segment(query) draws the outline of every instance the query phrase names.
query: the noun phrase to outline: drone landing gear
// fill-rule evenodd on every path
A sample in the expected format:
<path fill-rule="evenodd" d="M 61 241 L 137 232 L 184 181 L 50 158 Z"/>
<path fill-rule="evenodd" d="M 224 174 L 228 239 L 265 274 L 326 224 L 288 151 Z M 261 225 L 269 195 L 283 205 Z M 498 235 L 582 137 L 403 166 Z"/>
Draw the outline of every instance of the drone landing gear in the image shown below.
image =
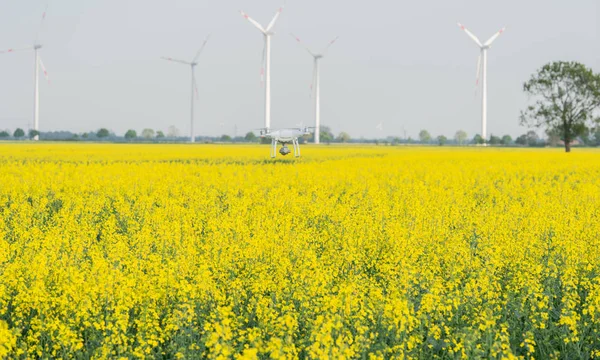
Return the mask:
<path fill-rule="evenodd" d="M 275 158 L 276 157 L 276 153 L 277 141 L 276 139 L 272 139 L 271 150 L 271 158 Z"/>
<path fill-rule="evenodd" d="M 300 148 L 299 144 L 298 139 L 294 139 L 293 142 L 294 152 L 294 156 L 296 157 L 300 157 Z"/>
<path fill-rule="evenodd" d="M 292 142 L 295 157 L 300 157 L 300 148 L 298 139 L 294 139 Z M 278 141 L 276 139 L 272 139 L 271 150 L 271 158 L 275 158 L 276 157 L 277 149 L 277 145 Z M 291 152 L 290 150 L 284 142 L 283 145 L 279 152 L 280 152 L 280 154 L 284 156 L 290 154 Z"/>

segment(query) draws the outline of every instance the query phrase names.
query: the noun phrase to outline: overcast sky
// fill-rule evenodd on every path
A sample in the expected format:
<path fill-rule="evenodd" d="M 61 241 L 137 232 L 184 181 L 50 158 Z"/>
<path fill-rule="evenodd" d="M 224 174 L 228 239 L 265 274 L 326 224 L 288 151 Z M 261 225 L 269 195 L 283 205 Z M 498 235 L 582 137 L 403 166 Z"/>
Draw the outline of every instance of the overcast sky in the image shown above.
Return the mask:
<path fill-rule="evenodd" d="M 421 129 L 451 137 L 460 128 L 471 136 L 480 131 L 480 99 L 476 98 L 474 88 L 478 48 L 455 24 L 459 20 L 484 41 L 505 25 L 507 29 L 489 52 L 488 79 L 489 102 L 488 133 L 519 135 L 526 130 L 518 125 L 518 113 L 528 102 L 521 85 L 540 66 L 554 60 L 577 60 L 600 71 L 600 10 L 599 0 L 521 0 L 491 1 L 473 0 L 399 1 L 289 0 L 276 26 L 272 47 L 272 127 L 314 124 L 314 112 L 309 88 L 312 74 L 312 59 L 288 34 L 293 31 L 315 50 L 324 47 L 334 36 L 341 36 L 322 62 L 322 124 L 331 127 L 336 134 L 344 129 L 354 137 L 403 136 L 403 129 L 414 138 Z M 165 130 L 172 124 L 185 134 L 189 133 L 189 67 L 160 60 L 161 55 L 191 60 L 208 33 L 213 34 L 197 66 L 200 99 L 197 103 L 196 129 L 199 135 L 233 134 L 235 125 L 239 135 L 263 125 L 264 90 L 259 83 L 263 38 L 237 11 L 243 10 L 258 21 L 266 25 L 284 0 L 160 0 L 51 0 L 40 38 L 44 46 L 40 53 L 52 83 L 41 82 L 40 130 L 66 130 L 81 132 L 106 127 L 120 134 L 131 128 L 140 131 L 146 127 Z M 33 52 L 0 54 L 0 128 L 28 127 L 32 122 L 33 82 Z M 33 44 L 46 0 L 0 0 L 0 49 Z M 381 121 L 384 130 L 376 129 Z"/>

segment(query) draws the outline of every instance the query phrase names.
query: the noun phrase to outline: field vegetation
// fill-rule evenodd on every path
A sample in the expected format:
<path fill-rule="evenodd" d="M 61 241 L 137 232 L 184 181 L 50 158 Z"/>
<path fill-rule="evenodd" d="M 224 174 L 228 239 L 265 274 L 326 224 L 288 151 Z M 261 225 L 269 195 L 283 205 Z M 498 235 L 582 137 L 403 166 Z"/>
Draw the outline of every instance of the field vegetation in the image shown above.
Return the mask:
<path fill-rule="evenodd" d="M 0 144 L 0 358 L 313 358 L 318 359 L 383 358 L 591 358 L 600 356 L 600 151 L 580 149 L 568 155 L 557 149 L 519 149 L 303 146 L 303 159 L 268 159 L 268 146 L 57 144 Z"/>

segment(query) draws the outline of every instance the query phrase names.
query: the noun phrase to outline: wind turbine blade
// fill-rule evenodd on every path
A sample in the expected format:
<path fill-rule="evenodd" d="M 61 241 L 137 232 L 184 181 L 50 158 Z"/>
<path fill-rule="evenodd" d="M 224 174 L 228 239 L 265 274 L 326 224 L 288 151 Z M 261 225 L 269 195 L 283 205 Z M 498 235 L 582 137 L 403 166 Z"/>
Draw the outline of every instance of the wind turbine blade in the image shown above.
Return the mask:
<path fill-rule="evenodd" d="M 331 46 L 338 40 L 339 36 L 336 36 L 333 40 L 329 42 L 324 51 L 324 54 L 328 51 Z"/>
<path fill-rule="evenodd" d="M 479 79 L 481 72 L 481 53 L 478 57 L 477 64 L 476 82 L 476 85 L 480 84 L 479 83 Z"/>
<path fill-rule="evenodd" d="M 200 49 L 198 51 L 192 62 L 195 63 L 201 54 L 207 43 L 211 35 L 210 33 L 206 38 Z"/>
<path fill-rule="evenodd" d="M 48 78 L 48 73 L 45 67 L 41 58 L 41 57 L 38 56 L 39 62 L 44 76 L 47 82 L 50 83 L 49 76 Z"/>
<path fill-rule="evenodd" d="M 483 46 L 479 39 L 473 34 L 463 25 L 459 23 L 458 22 L 458 26 L 462 29 L 461 30 L 465 31 L 466 34 L 480 47 L 482 47 Z"/>
<path fill-rule="evenodd" d="M 273 18 L 269 24 L 266 29 L 266 32 L 269 32 L 274 26 L 276 22 L 283 10 L 283 7 L 280 7 Z"/>
<path fill-rule="evenodd" d="M 258 29 L 263 33 L 266 33 L 265 29 L 259 23 L 253 19 L 249 17 L 250 16 L 245 13 L 246 12 L 240 11 L 241 15 L 246 19 Z"/>
<path fill-rule="evenodd" d="M 477 92 L 479 87 L 479 83 L 481 72 L 481 54 L 478 56 L 477 65 L 476 81 L 475 88 L 475 96 L 477 96 Z"/>
<path fill-rule="evenodd" d="M 266 55 L 266 43 L 267 39 L 265 37 L 265 42 L 263 48 L 261 64 L 260 76 L 261 80 L 261 88 L 264 84 L 265 67 Z"/>
<path fill-rule="evenodd" d="M 300 44 L 300 45 L 304 47 L 309 54 L 314 57 L 315 55 L 301 40 L 301 39 L 292 33 L 289 34 Z"/>
<path fill-rule="evenodd" d="M 6 53 L 19 52 L 17 51 L 31 50 L 34 48 L 30 46 L 27 47 L 17 48 L 13 48 L 4 50 L 0 50 L 0 54 Z"/>
<path fill-rule="evenodd" d="M 484 45 L 485 46 L 489 46 L 504 32 L 506 28 L 504 27 L 496 33 L 488 40 L 486 42 Z"/>
<path fill-rule="evenodd" d="M 196 99 L 197 100 L 199 100 L 199 93 L 197 83 L 196 77 L 194 75 L 193 81 L 194 87 L 194 91 Z"/>
<path fill-rule="evenodd" d="M 49 4 L 47 3 L 44 11 L 42 14 L 42 16 L 38 30 L 37 35 L 36 33 L 35 43 L 38 43 L 39 37 L 39 35 L 42 29 L 43 24 L 45 20 L 48 7 Z"/>
<path fill-rule="evenodd" d="M 165 60 L 179 63 L 187 65 L 191 65 L 191 63 L 183 60 L 176 59 L 169 57 L 161 57 L 161 59 Z"/>

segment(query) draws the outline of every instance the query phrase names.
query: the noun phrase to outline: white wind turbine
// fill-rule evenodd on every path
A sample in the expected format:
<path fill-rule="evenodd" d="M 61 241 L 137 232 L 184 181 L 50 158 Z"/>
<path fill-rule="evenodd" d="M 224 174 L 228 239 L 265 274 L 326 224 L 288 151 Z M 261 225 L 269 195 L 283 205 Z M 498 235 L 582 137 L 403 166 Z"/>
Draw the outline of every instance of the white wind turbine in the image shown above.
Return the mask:
<path fill-rule="evenodd" d="M 480 40 L 460 23 L 457 25 L 480 47 L 480 54 L 478 58 L 477 67 L 476 86 L 479 86 L 479 77 L 482 76 L 482 133 L 481 135 L 485 143 L 487 136 L 487 52 L 491 47 L 492 43 L 506 30 L 503 28 L 492 36 L 489 40 L 482 44 Z"/>
<path fill-rule="evenodd" d="M 261 70 L 261 76 L 266 76 L 265 83 L 265 129 L 270 129 L 271 123 L 271 75 L 270 71 L 271 63 L 271 38 L 274 34 L 272 30 L 278 18 L 283 10 L 282 6 L 277 12 L 266 28 L 251 18 L 241 10 L 240 12 L 244 18 L 245 18 L 259 30 L 264 36 L 263 67 Z"/>
<path fill-rule="evenodd" d="M 39 35 L 46 16 L 47 6 L 43 13 L 40 25 L 33 46 L 24 47 L 20 48 L 14 48 L 1 51 L 0 50 L 0 54 L 5 53 L 10 53 L 19 51 L 30 50 L 34 50 L 34 115 L 33 113 L 34 121 L 34 130 L 39 131 L 39 70 L 41 65 L 44 76 L 49 83 L 48 74 L 44 65 L 38 52 L 42 47 L 42 45 L 39 41 Z M 32 140 L 39 140 L 39 136 L 37 134 Z"/>
<path fill-rule="evenodd" d="M 198 99 L 198 95 L 197 82 L 195 76 L 195 68 L 197 65 L 197 61 L 210 37 L 210 34 L 209 34 L 191 62 L 186 61 L 172 58 L 170 57 L 161 57 L 162 59 L 190 66 L 191 68 L 191 108 L 190 121 L 191 125 L 190 132 L 190 142 L 193 143 L 195 142 L 194 124 L 194 102 L 195 98 L 194 93 Z"/>
<path fill-rule="evenodd" d="M 320 60 L 324 57 L 329 49 L 336 41 L 340 37 L 336 37 L 331 41 L 327 45 L 322 53 L 316 53 L 310 50 L 307 46 L 303 44 L 299 37 L 298 37 L 293 34 L 290 35 L 295 38 L 297 42 L 301 44 L 308 52 L 312 56 L 314 60 L 313 71 L 313 77 L 311 87 L 311 91 L 314 91 L 315 109 L 315 125 L 314 140 L 315 144 L 320 144 L 320 68 L 319 64 Z"/>

